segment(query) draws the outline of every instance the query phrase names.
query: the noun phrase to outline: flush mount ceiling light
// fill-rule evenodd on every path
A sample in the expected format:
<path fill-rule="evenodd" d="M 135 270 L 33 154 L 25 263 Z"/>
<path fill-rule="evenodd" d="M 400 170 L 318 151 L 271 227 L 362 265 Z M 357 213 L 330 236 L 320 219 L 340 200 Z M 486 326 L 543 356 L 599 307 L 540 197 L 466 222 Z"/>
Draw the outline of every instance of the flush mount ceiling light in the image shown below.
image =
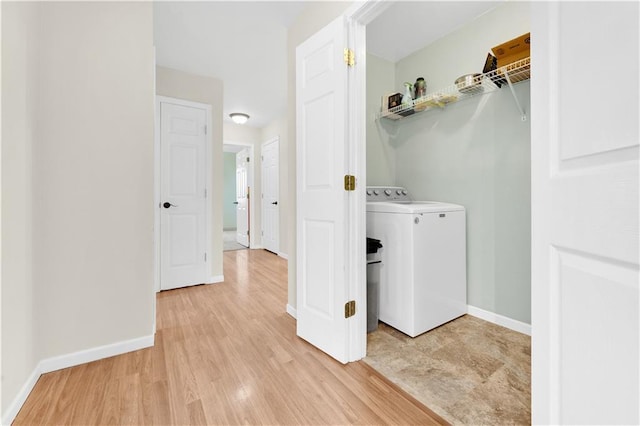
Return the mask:
<path fill-rule="evenodd" d="M 233 122 L 237 123 L 238 124 L 242 124 L 246 123 L 249 118 L 249 115 L 244 113 L 232 113 L 229 115 Z"/>

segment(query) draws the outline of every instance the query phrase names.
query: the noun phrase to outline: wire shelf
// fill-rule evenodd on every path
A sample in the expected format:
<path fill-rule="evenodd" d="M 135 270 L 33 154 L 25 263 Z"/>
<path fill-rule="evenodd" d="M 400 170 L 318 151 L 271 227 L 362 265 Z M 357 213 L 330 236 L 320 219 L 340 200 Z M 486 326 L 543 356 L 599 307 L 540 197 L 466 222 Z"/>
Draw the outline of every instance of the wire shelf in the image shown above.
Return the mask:
<path fill-rule="evenodd" d="M 513 90 L 513 85 L 530 79 L 530 57 L 520 60 L 483 74 L 479 74 L 474 80 L 472 85 L 465 86 L 454 84 L 428 94 L 423 97 L 413 100 L 408 104 L 404 104 L 376 113 L 376 119 L 384 118 L 392 120 L 398 120 L 409 116 L 436 108 L 441 109 L 450 104 L 478 95 L 494 91 L 504 86 L 509 86 L 524 120 L 526 120 L 526 116 Z"/>

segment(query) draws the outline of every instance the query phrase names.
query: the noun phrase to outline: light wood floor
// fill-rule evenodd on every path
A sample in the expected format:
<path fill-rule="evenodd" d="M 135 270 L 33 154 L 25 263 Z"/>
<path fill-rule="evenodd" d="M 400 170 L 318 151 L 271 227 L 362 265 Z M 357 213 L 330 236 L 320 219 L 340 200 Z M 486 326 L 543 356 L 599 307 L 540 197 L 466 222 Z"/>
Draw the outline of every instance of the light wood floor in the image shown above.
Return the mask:
<path fill-rule="evenodd" d="M 156 340 L 154 347 L 46 374 L 41 377 L 13 424 L 356 424 L 447 424 L 443 420 L 362 362 L 342 365 L 295 336 L 295 320 L 285 313 L 287 278 L 286 261 L 260 249 L 224 252 L 224 283 L 163 292 L 158 295 Z"/>

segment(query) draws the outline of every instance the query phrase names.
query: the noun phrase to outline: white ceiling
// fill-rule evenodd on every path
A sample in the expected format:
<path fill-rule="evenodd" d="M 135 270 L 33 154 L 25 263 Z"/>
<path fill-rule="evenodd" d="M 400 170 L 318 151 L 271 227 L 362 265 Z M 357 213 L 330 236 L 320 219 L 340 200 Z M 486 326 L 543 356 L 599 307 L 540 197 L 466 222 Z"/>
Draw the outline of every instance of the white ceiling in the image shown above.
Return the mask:
<path fill-rule="evenodd" d="M 286 113 L 287 85 L 287 29 L 306 6 L 307 1 L 209 1 L 193 2 L 179 1 L 171 2 L 159 1 L 154 3 L 154 38 L 158 65 L 222 79 L 224 86 L 224 98 L 223 109 L 224 119 L 230 121 L 229 114 L 233 112 L 243 112 L 252 116 L 245 126 L 260 128 Z M 367 27 L 367 49 L 370 53 L 394 62 L 427 45 L 496 6 L 500 1 L 489 2 L 419 1 L 400 1 L 389 6 L 387 10 Z"/>
<path fill-rule="evenodd" d="M 468 1 L 464 2 L 452 1 L 402 1 L 391 4 L 383 13 L 367 26 L 367 52 L 394 63 L 422 48 L 460 27 L 500 4 L 503 1 Z"/>
<path fill-rule="evenodd" d="M 211 76 L 223 80 L 224 86 L 223 114 L 226 121 L 231 112 L 245 112 L 251 117 L 246 126 L 261 128 L 286 112 L 287 71 L 287 29 L 306 5 L 304 2 L 249 2 L 239 1 L 179 2 L 154 2 L 154 38 L 157 64 L 163 66 L 201 75 Z"/>

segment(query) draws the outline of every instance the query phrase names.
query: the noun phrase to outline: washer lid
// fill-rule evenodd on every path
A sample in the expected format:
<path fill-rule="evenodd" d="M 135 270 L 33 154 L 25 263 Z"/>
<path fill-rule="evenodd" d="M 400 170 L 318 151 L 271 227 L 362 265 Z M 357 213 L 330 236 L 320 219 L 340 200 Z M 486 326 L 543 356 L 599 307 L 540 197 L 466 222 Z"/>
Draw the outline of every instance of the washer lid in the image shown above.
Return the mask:
<path fill-rule="evenodd" d="M 367 212 L 401 213 L 407 214 L 422 213 L 449 212 L 450 211 L 464 211 L 464 207 L 459 205 L 432 201 L 413 201 L 409 202 L 367 202 Z"/>

